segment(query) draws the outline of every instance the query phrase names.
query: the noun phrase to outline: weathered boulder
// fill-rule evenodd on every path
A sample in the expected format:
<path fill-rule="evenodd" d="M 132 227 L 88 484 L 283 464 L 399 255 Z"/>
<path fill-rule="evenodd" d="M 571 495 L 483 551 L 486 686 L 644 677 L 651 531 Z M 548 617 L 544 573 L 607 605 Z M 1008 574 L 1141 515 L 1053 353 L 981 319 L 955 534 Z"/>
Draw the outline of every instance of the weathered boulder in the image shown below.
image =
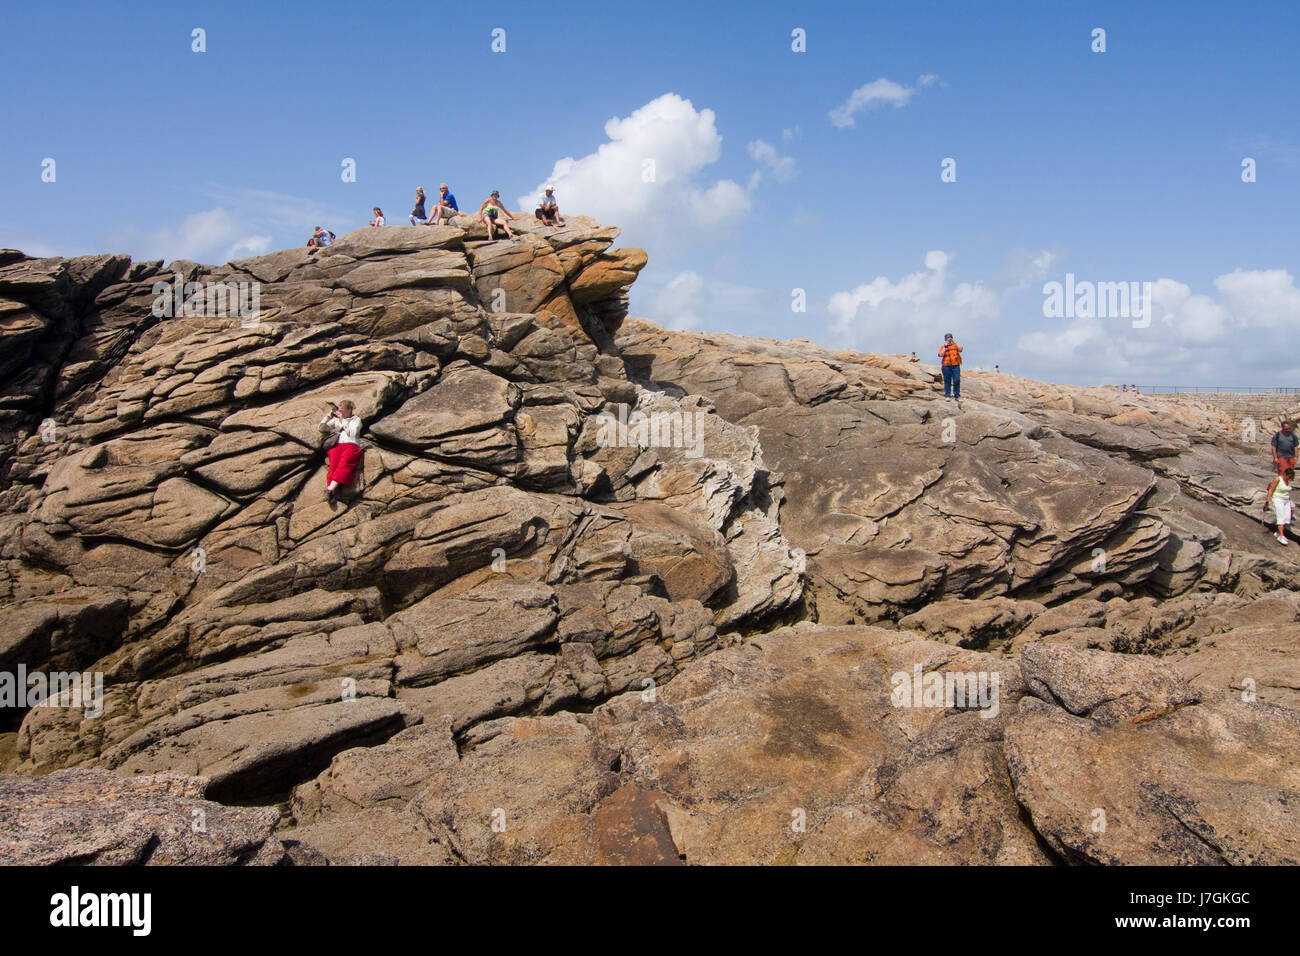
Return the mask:
<path fill-rule="evenodd" d="M 1032 698 L 1025 698 L 1006 732 L 1006 757 L 1018 800 L 1029 812 L 1035 830 L 1068 862 L 1127 864 L 1294 864 L 1300 860 L 1300 773 L 1290 755 L 1300 741 L 1300 712 L 1262 702 L 1200 701 L 1173 669 L 1153 661 L 1052 647 L 1027 648 L 1021 663 Z"/>
<path fill-rule="evenodd" d="M 41 776 L 0 774 L 0 865 L 277 865 L 285 860 L 285 849 L 273 834 L 278 815 L 273 809 L 229 807 L 205 799 L 205 780 L 174 773 L 128 779 L 104 770 L 64 770 Z"/>

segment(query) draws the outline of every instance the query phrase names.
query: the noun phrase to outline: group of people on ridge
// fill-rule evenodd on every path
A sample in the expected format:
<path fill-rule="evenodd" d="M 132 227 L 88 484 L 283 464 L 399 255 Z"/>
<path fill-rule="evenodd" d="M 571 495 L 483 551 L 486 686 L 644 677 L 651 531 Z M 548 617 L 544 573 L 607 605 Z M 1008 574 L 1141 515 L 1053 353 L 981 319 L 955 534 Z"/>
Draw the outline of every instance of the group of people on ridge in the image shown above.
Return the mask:
<path fill-rule="evenodd" d="M 430 212 L 426 209 L 427 195 L 421 186 L 417 186 L 414 206 L 408 217 L 411 225 L 441 225 L 460 211 L 455 196 L 450 192 L 446 183 L 440 183 L 438 199 Z M 496 239 L 496 231 L 499 226 L 510 240 L 515 237 L 508 224 L 517 217 L 507 209 L 497 190 L 493 190 L 488 198 L 480 204 L 477 220 L 487 226 L 489 240 Z M 535 218 L 546 226 L 564 226 L 564 221 L 560 219 L 558 205 L 553 186 L 547 186 L 535 213 Z M 317 226 L 307 243 L 307 248 L 316 249 L 333 245 L 336 239 L 334 233 Z M 386 226 L 386 218 L 381 207 L 372 207 L 373 218 L 367 224 L 372 227 Z"/>
<path fill-rule="evenodd" d="M 446 183 L 439 185 L 439 196 L 430 214 L 426 209 L 427 196 L 422 187 L 417 186 L 414 205 L 408 217 L 410 225 L 442 225 L 444 220 L 449 222 L 453 214 L 460 212 L 455 196 L 450 192 Z M 480 205 L 478 212 L 478 221 L 488 227 L 489 240 L 495 239 L 496 228 L 500 227 L 505 233 L 507 238 L 515 238 L 508 223 L 517 217 L 508 210 L 501 198 L 498 190 L 494 190 Z M 551 226 L 562 225 L 553 186 L 547 186 L 534 216 L 544 225 Z M 374 228 L 386 225 L 386 219 L 380 207 L 373 207 L 374 218 L 368 224 Z"/>

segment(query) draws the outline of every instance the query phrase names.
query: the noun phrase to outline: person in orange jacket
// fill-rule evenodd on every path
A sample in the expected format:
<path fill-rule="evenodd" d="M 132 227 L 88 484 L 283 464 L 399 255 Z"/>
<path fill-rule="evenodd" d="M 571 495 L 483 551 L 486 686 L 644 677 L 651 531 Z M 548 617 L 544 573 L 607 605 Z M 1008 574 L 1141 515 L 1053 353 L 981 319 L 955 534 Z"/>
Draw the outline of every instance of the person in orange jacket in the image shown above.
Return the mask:
<path fill-rule="evenodd" d="M 943 377 L 945 398 L 953 398 L 960 404 L 960 369 L 962 361 L 962 347 L 956 343 L 952 333 L 947 333 L 944 338 L 944 342 L 938 351 Z"/>

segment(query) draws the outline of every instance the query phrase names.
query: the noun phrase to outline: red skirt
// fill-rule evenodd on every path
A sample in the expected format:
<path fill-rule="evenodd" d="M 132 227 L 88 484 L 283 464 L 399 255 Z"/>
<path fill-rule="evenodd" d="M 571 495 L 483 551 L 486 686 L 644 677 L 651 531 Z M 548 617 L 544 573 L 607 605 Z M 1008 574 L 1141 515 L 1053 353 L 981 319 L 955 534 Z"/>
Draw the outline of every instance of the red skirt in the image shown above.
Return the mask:
<path fill-rule="evenodd" d="M 356 444 L 340 442 L 328 450 L 327 454 L 328 466 L 326 477 L 327 483 L 336 482 L 341 485 L 352 485 L 355 479 L 357 468 L 361 461 L 362 456 L 360 447 Z"/>

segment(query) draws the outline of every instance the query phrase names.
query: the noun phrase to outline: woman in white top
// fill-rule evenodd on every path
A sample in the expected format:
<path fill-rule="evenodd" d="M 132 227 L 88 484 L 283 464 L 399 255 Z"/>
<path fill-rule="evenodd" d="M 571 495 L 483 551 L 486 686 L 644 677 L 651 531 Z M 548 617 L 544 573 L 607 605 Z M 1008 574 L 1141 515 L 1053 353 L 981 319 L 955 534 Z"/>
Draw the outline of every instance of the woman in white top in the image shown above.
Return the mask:
<path fill-rule="evenodd" d="M 362 421 L 355 414 L 355 406 L 351 400 L 343 400 L 326 415 L 319 424 L 319 430 L 324 434 L 338 433 L 338 442 L 327 453 L 328 465 L 326 477 L 327 483 L 327 496 L 332 500 L 335 491 L 339 485 L 351 486 L 354 482 L 361 459 L 359 436 Z"/>
<path fill-rule="evenodd" d="M 1291 523 L 1291 503 L 1290 496 L 1291 484 L 1295 475 L 1294 469 L 1288 468 L 1282 475 L 1274 479 L 1268 488 L 1266 496 L 1265 511 L 1272 505 L 1274 511 L 1277 527 L 1276 539 L 1284 545 L 1289 543 L 1285 533 L 1286 526 Z"/>

